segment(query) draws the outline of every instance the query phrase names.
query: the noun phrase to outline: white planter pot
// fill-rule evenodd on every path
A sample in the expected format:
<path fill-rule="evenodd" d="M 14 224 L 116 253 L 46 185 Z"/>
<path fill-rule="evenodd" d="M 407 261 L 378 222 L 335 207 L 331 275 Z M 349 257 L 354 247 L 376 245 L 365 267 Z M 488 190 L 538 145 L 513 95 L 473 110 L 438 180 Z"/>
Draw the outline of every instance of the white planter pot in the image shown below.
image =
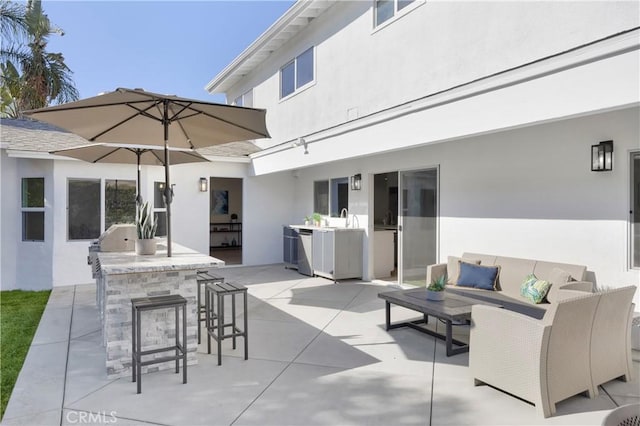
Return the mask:
<path fill-rule="evenodd" d="M 443 301 L 445 297 L 445 292 L 443 291 L 436 291 L 426 290 L 427 294 L 427 300 L 436 301 Z"/>
<path fill-rule="evenodd" d="M 136 254 L 141 255 L 155 255 L 157 248 L 156 239 L 137 239 L 135 242 L 135 248 Z"/>

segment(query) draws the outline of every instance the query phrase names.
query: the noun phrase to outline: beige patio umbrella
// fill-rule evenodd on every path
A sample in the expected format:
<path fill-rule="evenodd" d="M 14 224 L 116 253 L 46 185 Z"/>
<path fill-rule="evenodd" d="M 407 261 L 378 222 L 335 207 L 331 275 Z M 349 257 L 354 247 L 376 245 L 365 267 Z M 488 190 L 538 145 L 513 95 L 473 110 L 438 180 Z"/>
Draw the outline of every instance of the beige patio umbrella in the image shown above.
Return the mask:
<path fill-rule="evenodd" d="M 104 163 L 137 164 L 137 185 L 136 202 L 138 206 L 141 202 L 140 177 L 141 165 L 164 166 L 164 150 L 160 147 L 139 147 L 126 145 L 108 144 L 93 144 L 78 147 L 59 150 L 49 152 L 52 154 L 65 156 L 81 160 L 92 163 Z M 169 149 L 171 161 L 172 165 L 197 162 L 205 162 L 210 161 L 193 150 L 185 150 Z"/>
<path fill-rule="evenodd" d="M 70 103 L 23 112 L 28 116 L 57 126 L 79 135 L 92 142 L 140 145 L 158 145 L 159 141 L 164 141 L 165 174 L 165 199 L 167 207 L 167 254 L 171 257 L 171 211 L 172 193 L 169 173 L 171 161 L 169 147 L 191 149 L 200 148 L 224 143 L 269 137 L 265 122 L 266 110 L 213 103 L 170 95 L 163 95 L 138 89 L 119 88 L 112 92 Z"/>

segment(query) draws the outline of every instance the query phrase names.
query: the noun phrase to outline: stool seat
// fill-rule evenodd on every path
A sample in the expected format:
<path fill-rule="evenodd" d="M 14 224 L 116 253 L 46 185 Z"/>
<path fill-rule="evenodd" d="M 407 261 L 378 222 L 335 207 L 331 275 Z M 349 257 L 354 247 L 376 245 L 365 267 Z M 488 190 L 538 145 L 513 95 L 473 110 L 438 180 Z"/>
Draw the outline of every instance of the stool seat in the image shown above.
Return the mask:
<path fill-rule="evenodd" d="M 233 349 L 236 349 L 236 337 L 244 337 L 244 359 L 248 360 L 248 323 L 247 300 L 247 289 L 245 286 L 231 282 L 216 282 L 205 285 L 205 309 L 206 327 L 208 335 L 208 353 L 211 354 L 211 339 L 216 340 L 218 352 L 218 365 L 221 365 L 222 353 L 221 342 L 227 338 L 232 338 L 233 344 Z M 236 325 L 236 311 L 235 296 L 238 294 L 242 296 L 244 309 L 243 313 L 244 327 L 241 331 Z M 225 296 L 231 296 L 232 311 L 230 323 L 225 323 L 225 317 L 224 300 Z M 225 328 L 231 328 L 231 333 L 226 333 Z"/>
<path fill-rule="evenodd" d="M 179 295 L 161 295 L 136 298 L 131 298 L 132 314 L 132 381 L 137 383 L 137 394 L 141 393 L 142 371 L 142 366 L 171 361 L 175 361 L 176 374 L 179 372 L 179 362 L 182 358 L 183 366 L 183 383 L 187 383 L 187 342 L 186 331 L 187 327 L 186 312 L 187 299 Z M 171 309 L 175 309 L 175 345 L 143 351 L 142 348 L 142 337 L 141 312 L 159 309 Z M 175 351 L 175 354 L 143 361 L 142 356 L 155 354 L 166 351 Z M 182 311 L 182 343 L 179 339 L 180 334 L 179 317 L 179 311 Z"/>
<path fill-rule="evenodd" d="M 196 279 L 197 283 L 197 308 L 198 326 L 197 330 L 198 344 L 202 343 L 201 342 L 201 331 L 200 322 L 206 322 L 205 307 L 201 300 L 202 287 L 207 284 L 212 283 L 219 283 L 224 282 L 224 278 L 213 273 L 208 270 L 201 270 L 197 271 L 197 275 Z"/>

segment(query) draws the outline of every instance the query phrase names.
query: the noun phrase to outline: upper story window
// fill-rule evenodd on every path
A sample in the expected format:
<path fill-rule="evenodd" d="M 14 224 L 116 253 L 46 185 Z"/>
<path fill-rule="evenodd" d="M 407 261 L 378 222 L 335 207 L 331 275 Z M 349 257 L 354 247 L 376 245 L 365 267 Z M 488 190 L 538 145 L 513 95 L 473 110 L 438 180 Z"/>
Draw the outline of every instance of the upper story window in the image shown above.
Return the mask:
<path fill-rule="evenodd" d="M 376 27 L 391 19 L 408 6 L 419 2 L 416 0 L 374 0 L 375 4 L 374 5 L 375 25 Z"/>
<path fill-rule="evenodd" d="M 280 73 L 280 99 L 284 98 L 303 88 L 314 81 L 314 48 L 311 47 L 281 68 Z"/>
<path fill-rule="evenodd" d="M 22 241 L 44 241 L 44 218 L 45 214 L 44 209 L 44 178 L 22 178 L 22 201 L 21 205 L 22 209 Z"/>
<path fill-rule="evenodd" d="M 250 90 L 236 98 L 231 105 L 248 107 L 253 107 L 253 89 L 250 89 Z"/>

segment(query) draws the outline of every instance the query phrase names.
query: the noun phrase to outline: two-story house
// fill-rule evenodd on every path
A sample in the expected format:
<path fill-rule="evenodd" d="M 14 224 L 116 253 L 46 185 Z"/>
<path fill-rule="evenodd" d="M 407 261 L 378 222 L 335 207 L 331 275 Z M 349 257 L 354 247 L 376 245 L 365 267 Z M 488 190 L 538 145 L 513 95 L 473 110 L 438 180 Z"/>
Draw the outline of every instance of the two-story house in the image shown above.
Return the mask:
<path fill-rule="evenodd" d="M 176 167 L 172 226 L 174 241 L 206 253 L 211 243 L 211 221 L 229 221 L 232 210 L 214 216 L 212 194 L 221 187 L 215 179 L 235 179 L 240 205 L 242 264 L 253 265 L 282 262 L 283 225 L 298 224 L 314 212 L 321 213 L 330 224 L 364 228 L 362 248 L 364 279 L 396 277 L 407 283 L 424 282 L 426 265 L 465 252 L 482 252 L 587 265 L 593 280 L 605 287 L 640 283 L 640 7 L 638 1 L 550 2 L 460 2 L 408 0 L 332 1 L 299 1 L 207 84 L 208 92 L 226 94 L 228 102 L 267 109 L 267 123 L 272 139 L 255 141 L 264 150 L 234 159 L 210 156 L 215 162 Z M 3 120 L 1 213 L 0 286 L 35 288 L 93 282 L 86 261 L 87 245 L 107 226 L 106 190 L 116 180 L 135 181 L 134 166 L 85 164 L 50 155 L 37 128 L 25 136 L 7 135 Z M 69 209 L 76 205 L 77 182 L 93 184 L 97 224 L 91 238 L 72 236 Z M 152 199 L 162 179 L 161 169 L 143 168 L 144 199 Z M 22 199 L 24 187 L 44 185 L 38 200 Z M 33 218 L 44 221 L 36 236 L 25 234 Z M 209 178 L 209 197 L 197 189 L 200 178 Z M 612 146 L 612 161 L 603 161 Z M 345 208 L 348 218 L 338 218 Z M 602 166 L 611 170 L 591 171 Z"/>
<path fill-rule="evenodd" d="M 396 257 L 393 265 L 402 282 L 424 282 L 425 265 L 468 251 L 586 264 L 598 285 L 613 286 L 640 282 L 640 143 L 639 2 L 446 2 L 411 0 L 341 1 L 299 1 L 205 86 L 210 93 L 225 93 L 229 102 L 265 108 L 272 139 L 258 142 L 265 150 L 251 155 L 255 179 L 287 175 L 294 185 L 270 190 L 291 192 L 276 199 L 289 205 L 295 222 L 317 210 L 336 224 L 342 208 L 348 208 L 350 224 L 367 230 L 363 248 L 366 278 L 389 276 L 388 260 L 380 252 Z M 612 145 L 612 170 L 592 171 Z M 395 240 L 382 236 L 390 231 L 396 234 Z"/>

